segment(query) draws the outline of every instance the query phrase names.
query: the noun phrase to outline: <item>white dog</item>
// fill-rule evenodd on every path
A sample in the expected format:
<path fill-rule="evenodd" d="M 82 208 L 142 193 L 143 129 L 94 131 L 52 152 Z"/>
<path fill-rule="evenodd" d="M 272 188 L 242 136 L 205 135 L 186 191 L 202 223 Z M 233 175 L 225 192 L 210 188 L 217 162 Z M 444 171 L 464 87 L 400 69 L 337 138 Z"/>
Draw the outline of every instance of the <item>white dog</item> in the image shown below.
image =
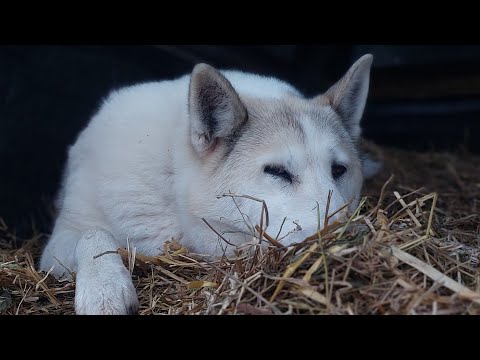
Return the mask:
<path fill-rule="evenodd" d="M 363 168 L 358 146 L 360 123 L 367 97 L 372 56 L 366 54 L 352 66 L 343 78 L 323 94 L 311 99 L 306 98 L 290 85 L 276 79 L 234 71 L 218 71 L 209 65 L 198 64 L 191 74 L 172 81 L 153 82 L 125 88 L 111 94 L 70 149 L 63 185 L 58 200 L 59 214 L 51 237 L 43 252 L 40 268 L 60 278 L 76 273 L 75 307 L 77 314 L 125 314 L 137 311 L 138 299 L 130 275 L 118 254 L 97 255 L 126 246 L 127 240 L 140 254 L 157 255 L 167 240 L 175 239 L 194 252 L 216 256 L 232 250 L 202 219 L 232 244 L 238 245 L 252 240 L 252 228 L 259 223 L 262 206 L 258 202 L 242 197 L 220 196 L 229 193 L 251 196 L 266 201 L 269 213 L 269 234 L 279 234 L 280 242 L 287 245 L 314 234 L 319 226 L 317 208 L 325 209 L 328 192 L 333 191 L 329 209 L 337 209 L 349 203 L 350 210 L 357 206 L 363 179 L 371 170 Z"/>

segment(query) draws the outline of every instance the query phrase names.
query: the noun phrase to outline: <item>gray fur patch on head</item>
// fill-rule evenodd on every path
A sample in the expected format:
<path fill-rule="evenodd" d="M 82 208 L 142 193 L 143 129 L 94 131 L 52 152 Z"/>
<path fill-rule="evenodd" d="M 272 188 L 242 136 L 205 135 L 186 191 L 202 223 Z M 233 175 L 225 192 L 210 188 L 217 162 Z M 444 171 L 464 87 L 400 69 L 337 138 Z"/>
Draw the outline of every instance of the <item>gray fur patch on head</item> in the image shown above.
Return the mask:
<path fill-rule="evenodd" d="M 305 143 L 308 131 L 333 134 L 343 146 L 348 147 L 354 154 L 359 155 L 357 139 L 351 137 L 337 113 L 332 109 L 327 100 L 321 106 L 316 99 L 311 100 L 295 96 L 287 96 L 282 99 L 261 99 L 242 96 L 242 101 L 247 108 L 248 120 L 236 131 L 227 138 L 227 149 L 222 159 L 228 158 L 238 143 L 242 143 L 247 148 L 255 148 L 259 146 L 282 141 L 286 144 L 293 142 Z M 305 119 L 310 119 L 308 129 L 307 131 L 304 123 Z M 312 129 L 312 125 L 316 130 Z"/>
<path fill-rule="evenodd" d="M 227 151 L 224 156 L 224 158 L 228 157 L 233 150 L 240 139 L 246 140 L 249 144 L 268 143 L 270 138 L 275 136 L 276 133 L 288 134 L 289 130 L 294 132 L 294 137 L 303 142 L 305 138 L 304 128 L 299 120 L 301 113 L 293 107 L 284 99 L 262 99 L 242 97 L 242 102 L 246 105 L 248 117 L 247 121 L 236 131 L 231 134 L 227 139 Z"/>

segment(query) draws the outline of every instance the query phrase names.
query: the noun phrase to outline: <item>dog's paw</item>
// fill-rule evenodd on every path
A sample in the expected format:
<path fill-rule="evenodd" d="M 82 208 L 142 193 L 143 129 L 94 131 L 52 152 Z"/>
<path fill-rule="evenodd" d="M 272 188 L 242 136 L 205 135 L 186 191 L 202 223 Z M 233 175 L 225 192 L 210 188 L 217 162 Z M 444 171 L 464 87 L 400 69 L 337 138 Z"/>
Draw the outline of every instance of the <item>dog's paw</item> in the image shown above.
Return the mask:
<path fill-rule="evenodd" d="M 76 277 L 75 309 L 77 314 L 82 315 L 121 315 L 136 314 L 139 306 L 137 294 L 129 273 L 122 263 L 121 266 L 107 267 L 100 272 L 96 271 L 79 271 Z"/>

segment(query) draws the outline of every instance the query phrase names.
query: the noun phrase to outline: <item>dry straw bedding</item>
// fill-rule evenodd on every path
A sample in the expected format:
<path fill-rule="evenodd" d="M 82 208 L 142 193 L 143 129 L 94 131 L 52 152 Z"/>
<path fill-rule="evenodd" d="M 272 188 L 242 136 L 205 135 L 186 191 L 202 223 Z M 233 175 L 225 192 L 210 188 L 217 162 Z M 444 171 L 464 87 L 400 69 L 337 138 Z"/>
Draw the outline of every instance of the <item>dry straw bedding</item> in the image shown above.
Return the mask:
<path fill-rule="evenodd" d="M 144 257 L 130 249 L 119 249 L 133 277 L 140 301 L 140 314 L 480 314 L 480 157 L 460 151 L 455 153 L 424 153 L 375 147 L 369 144 L 369 149 L 383 159 L 385 165 L 380 175 L 366 183 L 363 192 L 364 198 L 357 212 L 341 223 L 329 221 L 329 226 L 300 244 L 286 248 L 280 247 L 272 234 L 263 231 L 265 220 L 258 227 L 262 240 L 271 243 L 266 249 L 251 245 L 250 250 L 239 250 L 236 256 L 211 262 L 174 242 L 167 243 L 162 254 L 154 258 Z M 75 283 L 61 282 L 34 269 L 39 253 L 39 244 L 46 235 L 36 234 L 20 248 L 16 247 L 17 240 L 8 230 L 7 224 L 0 222 L 0 314 L 73 314 Z M 320 208 L 319 215 L 325 216 Z"/>

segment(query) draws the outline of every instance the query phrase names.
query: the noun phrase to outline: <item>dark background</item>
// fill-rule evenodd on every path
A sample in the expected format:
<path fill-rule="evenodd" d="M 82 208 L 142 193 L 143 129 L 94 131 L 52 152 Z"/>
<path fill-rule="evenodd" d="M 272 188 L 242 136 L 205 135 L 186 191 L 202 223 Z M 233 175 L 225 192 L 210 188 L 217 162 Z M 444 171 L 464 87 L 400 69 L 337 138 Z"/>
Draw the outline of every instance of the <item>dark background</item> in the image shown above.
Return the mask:
<path fill-rule="evenodd" d="M 49 231 L 51 223 L 51 201 L 58 188 L 62 169 L 66 158 L 66 150 L 111 89 L 139 82 L 172 78 L 190 72 L 195 63 L 206 62 L 220 68 L 240 69 L 278 77 L 290 82 L 307 95 L 315 95 L 324 91 L 344 74 L 350 65 L 363 54 L 371 53 L 375 56 L 371 78 L 370 94 L 363 122 L 365 136 L 379 144 L 407 148 L 420 151 L 465 149 L 474 152 L 480 152 L 480 58 L 480 46 L 362 45 L 321 46 L 307 45 L 255 46 L 171 46 L 0 46 L 0 215 L 10 228 L 22 236 L 29 236 L 33 223 L 38 230 Z"/>

